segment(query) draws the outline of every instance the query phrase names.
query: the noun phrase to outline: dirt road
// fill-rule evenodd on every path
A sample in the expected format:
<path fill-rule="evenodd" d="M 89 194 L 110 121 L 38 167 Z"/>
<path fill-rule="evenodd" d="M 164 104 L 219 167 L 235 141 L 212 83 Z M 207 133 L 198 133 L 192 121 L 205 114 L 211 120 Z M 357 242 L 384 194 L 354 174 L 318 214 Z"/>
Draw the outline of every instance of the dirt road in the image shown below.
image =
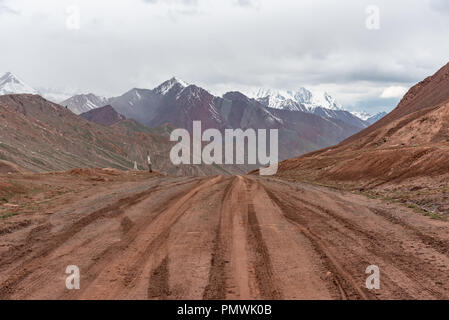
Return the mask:
<path fill-rule="evenodd" d="M 38 213 L 39 219 L 30 220 L 26 215 L 13 217 L 14 227 L 5 228 L 6 221 L 0 221 L 0 299 L 284 299 L 449 299 L 449 223 L 422 216 L 405 207 L 362 196 L 301 183 L 293 183 L 275 179 L 247 176 L 219 177 L 177 178 L 158 177 L 128 185 L 124 184 L 78 194 L 76 199 L 62 200 L 52 214 Z M 81 275 L 80 290 L 67 290 L 65 269 L 70 265 L 78 265 Z M 369 290 L 365 288 L 366 268 L 376 264 L 380 270 L 380 290 Z"/>

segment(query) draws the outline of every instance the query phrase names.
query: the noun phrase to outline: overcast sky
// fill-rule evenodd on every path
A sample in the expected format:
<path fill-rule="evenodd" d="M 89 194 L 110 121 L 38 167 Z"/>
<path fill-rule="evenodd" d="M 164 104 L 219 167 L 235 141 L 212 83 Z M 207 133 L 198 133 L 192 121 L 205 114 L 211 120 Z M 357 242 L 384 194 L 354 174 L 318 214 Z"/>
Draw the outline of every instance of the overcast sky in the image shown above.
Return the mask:
<path fill-rule="evenodd" d="M 281 89 L 294 89 L 302 86 L 326 90 L 348 109 L 363 109 L 370 112 L 392 109 L 408 87 L 432 74 L 449 61 L 449 1 L 445 0 L 338 0 L 105 0 L 0 0 L 0 72 L 12 71 L 35 88 L 72 93 L 89 92 L 107 96 L 117 96 L 134 87 L 151 88 L 173 76 L 201 86 L 217 95 L 230 90 L 246 91 L 258 87 Z M 380 29 L 367 29 L 367 20 L 373 11 L 366 10 L 370 4 L 379 7 Z M 75 15 L 79 10 L 79 26 Z"/>

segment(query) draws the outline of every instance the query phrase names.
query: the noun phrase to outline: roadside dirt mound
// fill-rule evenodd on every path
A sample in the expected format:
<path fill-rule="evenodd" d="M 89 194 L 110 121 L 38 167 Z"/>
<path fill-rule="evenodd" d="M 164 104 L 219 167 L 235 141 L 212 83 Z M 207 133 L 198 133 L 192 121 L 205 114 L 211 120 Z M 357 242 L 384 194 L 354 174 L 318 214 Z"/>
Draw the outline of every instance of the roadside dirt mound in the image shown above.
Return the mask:
<path fill-rule="evenodd" d="M 75 176 L 91 176 L 96 175 L 93 171 L 92 169 L 86 168 L 76 168 L 69 171 L 68 170 L 68 174 Z"/>
<path fill-rule="evenodd" d="M 0 193 L 1 193 L 10 189 L 13 188 L 13 185 L 4 180 L 0 178 Z"/>
<path fill-rule="evenodd" d="M 29 171 L 27 170 L 26 170 L 15 164 L 5 160 L 0 160 L 0 174 L 17 173 L 25 173 Z"/>
<path fill-rule="evenodd" d="M 95 169 L 96 172 L 100 171 L 103 174 L 112 175 L 116 176 L 122 174 L 122 171 L 112 168 L 103 168 L 99 169 Z"/>
<path fill-rule="evenodd" d="M 0 196 L 3 196 L 15 193 L 23 193 L 25 190 L 25 188 L 20 187 L 11 183 L 5 179 L 0 177 Z"/>
<path fill-rule="evenodd" d="M 121 171 L 116 169 L 110 168 L 78 168 L 68 171 L 67 173 L 72 176 L 82 177 L 87 178 L 92 181 L 107 181 L 114 177 L 115 177 L 123 176 L 124 172 Z"/>

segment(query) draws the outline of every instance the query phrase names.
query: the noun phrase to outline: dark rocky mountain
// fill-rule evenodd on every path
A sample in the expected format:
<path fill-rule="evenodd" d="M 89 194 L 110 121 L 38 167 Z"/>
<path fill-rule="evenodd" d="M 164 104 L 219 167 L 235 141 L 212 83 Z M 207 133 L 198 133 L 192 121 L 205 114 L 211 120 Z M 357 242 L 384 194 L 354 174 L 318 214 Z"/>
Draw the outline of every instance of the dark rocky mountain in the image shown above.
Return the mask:
<path fill-rule="evenodd" d="M 109 105 L 102 107 L 90 110 L 90 111 L 80 114 L 81 117 L 89 121 L 97 123 L 105 126 L 109 126 L 119 122 L 126 119 L 124 116 L 115 111 L 113 107 Z"/>
<path fill-rule="evenodd" d="M 214 128 L 221 130 L 228 128 L 233 129 L 279 129 L 279 154 L 281 159 L 285 159 L 335 144 L 361 130 L 365 126 L 362 120 L 358 119 L 357 125 L 352 125 L 345 121 L 346 113 L 351 116 L 349 112 L 337 110 L 328 110 L 334 113 L 334 117 L 322 117 L 313 113 L 296 110 L 282 110 L 267 107 L 255 99 L 251 99 L 239 92 L 230 92 L 221 97 L 214 96 L 204 89 L 194 85 L 190 85 L 173 77 L 153 90 L 143 89 L 134 89 L 119 97 L 110 99 L 110 104 L 120 113 L 128 118 L 132 118 L 149 127 L 156 127 L 167 124 L 171 124 L 176 128 L 184 128 L 191 131 L 193 121 L 201 120 L 203 129 Z"/>

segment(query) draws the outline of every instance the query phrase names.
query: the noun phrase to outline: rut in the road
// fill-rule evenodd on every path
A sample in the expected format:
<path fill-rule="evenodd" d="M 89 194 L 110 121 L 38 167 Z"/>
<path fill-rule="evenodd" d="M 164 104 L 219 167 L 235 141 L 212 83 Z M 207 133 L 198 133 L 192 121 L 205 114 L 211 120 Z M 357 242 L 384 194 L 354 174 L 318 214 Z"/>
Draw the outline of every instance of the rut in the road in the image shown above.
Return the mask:
<path fill-rule="evenodd" d="M 148 299 L 165 299 L 170 296 L 169 279 L 169 269 L 168 271 L 169 259 L 167 255 L 161 263 L 152 273 L 149 284 L 148 289 Z"/>
<path fill-rule="evenodd" d="M 258 219 L 249 195 L 249 186 L 239 177 L 234 177 L 226 187 L 223 196 L 219 222 L 215 237 L 208 283 L 203 294 L 203 299 L 224 299 L 230 296 L 240 298 L 281 299 L 283 295 L 276 285 L 270 255 L 262 235 Z M 238 241 L 246 241 L 246 245 L 238 252 Z M 248 284 L 252 282 L 249 269 L 254 271 L 254 283 Z M 238 230 L 240 222 L 244 222 L 243 230 Z M 250 287 L 254 287 L 254 291 L 250 297 L 251 291 Z M 241 238 L 236 238 L 240 231 Z"/>
<path fill-rule="evenodd" d="M 38 251 L 28 258 L 19 266 L 13 271 L 11 276 L 6 279 L 1 285 L 0 292 L 0 299 L 7 299 L 13 293 L 18 284 L 34 271 L 46 265 L 45 260 L 49 255 L 79 232 L 85 227 L 102 218 L 114 218 L 121 215 L 128 208 L 140 202 L 166 187 L 185 184 L 185 182 L 175 182 L 152 187 L 144 191 L 120 199 L 113 203 L 91 213 L 83 217 L 71 225 L 67 227 L 60 232 L 50 236 L 47 240 L 43 242 L 43 246 Z M 7 256 L 1 259 L 0 266 L 9 264 L 13 261 L 25 255 L 28 250 L 28 247 L 34 245 L 34 241 L 30 237 L 43 227 L 38 225 L 30 234 L 27 240 L 26 244 L 16 249 L 12 249 Z M 198 182 L 193 180 L 186 183 Z"/>
<path fill-rule="evenodd" d="M 144 215 L 142 218 L 135 222 L 133 227 L 126 233 L 121 241 L 107 249 L 87 270 L 93 280 L 89 283 L 80 291 L 80 295 L 89 292 L 89 296 L 94 296 L 94 290 L 90 290 L 96 281 L 105 280 L 100 277 L 106 278 L 113 273 L 117 279 L 118 285 L 115 291 L 118 292 L 118 288 L 124 293 L 133 290 L 137 281 L 143 277 L 143 271 L 149 261 L 155 262 L 162 258 L 161 264 L 156 269 L 161 267 L 166 269 L 166 273 L 162 273 L 165 278 L 163 281 L 168 281 L 168 273 L 167 242 L 170 235 L 171 229 L 179 220 L 189 208 L 189 203 L 195 201 L 196 197 L 199 192 L 208 188 L 214 182 L 209 179 L 196 181 L 192 188 L 188 190 L 180 190 L 164 201 L 157 207 L 150 210 L 151 214 Z M 131 245 L 139 249 L 140 253 L 136 255 L 130 249 Z M 117 275 L 116 270 L 124 268 L 122 263 L 126 264 L 126 268 Z M 148 286 L 148 292 L 153 293 L 151 286 L 152 285 L 151 280 Z M 166 266 L 162 261 L 167 257 Z M 164 291 L 169 296 L 169 288 Z M 150 279 L 155 275 L 152 272 Z"/>
<path fill-rule="evenodd" d="M 339 271 L 340 282 L 345 291 L 360 288 L 364 282 L 361 266 L 367 266 L 373 262 L 382 264 L 382 292 L 390 297 L 402 299 L 411 299 L 425 296 L 434 298 L 443 299 L 447 298 L 447 291 L 444 287 L 445 279 L 449 279 L 438 264 L 429 262 L 418 250 L 414 253 L 404 251 L 400 242 L 395 240 L 388 232 L 382 232 L 380 225 L 376 228 L 362 228 L 365 221 L 358 218 L 364 217 L 370 220 L 383 220 L 375 216 L 380 215 L 387 220 L 378 222 L 388 224 L 390 228 L 397 229 L 398 235 L 406 233 L 406 241 L 413 241 L 415 248 L 426 248 L 426 251 L 436 250 L 426 256 L 434 260 L 434 255 L 443 254 L 440 259 L 444 259 L 448 246 L 445 242 L 425 234 L 384 210 L 370 207 L 364 214 L 357 213 L 357 209 L 339 198 L 335 198 L 332 209 L 327 208 L 318 201 L 305 200 L 311 196 L 298 195 L 287 183 L 281 182 L 293 191 L 288 197 L 272 186 L 263 185 L 271 199 L 281 208 L 287 219 L 291 220 L 302 231 L 309 234 L 312 241 L 321 242 L 320 237 L 327 240 L 317 249 L 325 252 L 345 274 Z M 374 299 L 379 298 L 363 288 L 361 289 L 368 299 Z M 345 248 L 338 248 L 337 243 L 346 243 Z M 352 213 L 357 219 L 350 219 Z M 353 274 L 357 274 L 357 278 L 352 278 Z"/>
<path fill-rule="evenodd" d="M 216 235 L 214 241 L 214 245 L 212 253 L 210 270 L 209 271 L 209 278 L 208 283 L 204 290 L 203 299 L 208 300 L 226 299 L 226 283 L 225 266 L 228 261 L 226 260 L 230 250 L 228 246 L 230 244 L 223 233 L 226 232 L 225 225 L 227 221 L 224 221 L 226 213 L 224 210 L 224 205 L 230 198 L 233 185 L 231 180 L 224 189 L 220 211 L 219 223 L 216 229 Z"/>
<path fill-rule="evenodd" d="M 290 206 L 286 201 L 282 201 L 270 190 L 263 187 L 268 195 L 284 214 L 287 220 L 294 224 L 310 241 L 324 261 L 325 265 L 331 272 L 333 276 L 332 280 L 333 284 L 337 287 L 342 299 L 355 298 L 368 299 L 368 295 L 364 292 L 356 282 L 342 267 L 321 242 L 319 238 L 310 231 L 306 226 L 306 222 L 298 214 L 298 208 Z"/>

